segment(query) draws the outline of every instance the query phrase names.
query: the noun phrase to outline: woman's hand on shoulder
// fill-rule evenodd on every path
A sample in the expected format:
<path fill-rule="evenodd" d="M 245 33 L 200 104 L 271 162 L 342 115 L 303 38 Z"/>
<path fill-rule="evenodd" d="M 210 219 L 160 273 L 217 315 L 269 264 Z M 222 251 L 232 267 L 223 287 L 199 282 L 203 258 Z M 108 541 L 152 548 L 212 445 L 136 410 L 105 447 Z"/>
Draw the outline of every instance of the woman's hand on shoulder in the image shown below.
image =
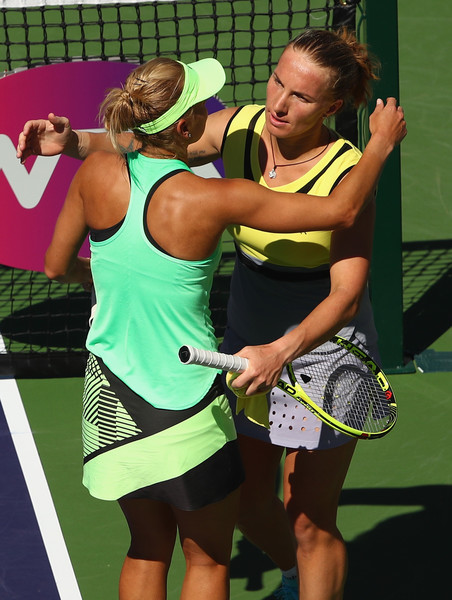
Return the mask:
<path fill-rule="evenodd" d="M 73 137 L 76 136 L 73 131 L 68 117 L 58 117 L 54 113 L 50 113 L 47 119 L 30 120 L 25 123 L 22 131 L 19 135 L 16 155 L 23 164 L 30 155 L 54 156 L 63 153 L 67 145 L 74 141 Z"/>
<path fill-rule="evenodd" d="M 403 140 L 407 133 L 407 128 L 403 108 L 397 105 L 397 100 L 391 96 L 385 103 L 382 99 L 377 99 L 376 107 L 369 120 L 369 125 L 370 131 L 374 140 L 377 138 L 384 142 L 389 146 L 391 150 Z"/>
<path fill-rule="evenodd" d="M 202 136 L 199 140 L 188 147 L 188 164 L 192 167 L 200 166 L 211 162 L 221 157 L 221 148 L 225 131 L 228 123 L 237 110 L 237 107 L 226 108 L 208 115 L 204 132 Z"/>

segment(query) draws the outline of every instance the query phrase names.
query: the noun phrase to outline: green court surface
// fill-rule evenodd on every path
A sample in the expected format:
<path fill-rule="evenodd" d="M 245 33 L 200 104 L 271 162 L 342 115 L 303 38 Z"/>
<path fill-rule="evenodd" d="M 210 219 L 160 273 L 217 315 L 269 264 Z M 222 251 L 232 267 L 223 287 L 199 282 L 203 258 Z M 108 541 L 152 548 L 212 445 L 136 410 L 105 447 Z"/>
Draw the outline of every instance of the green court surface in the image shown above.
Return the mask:
<path fill-rule="evenodd" d="M 452 480 L 451 405 L 452 369 L 447 361 L 435 361 L 431 372 L 392 375 L 391 379 L 399 404 L 399 421 L 394 431 L 381 440 L 360 442 L 346 481 L 339 510 L 339 523 L 349 549 L 350 569 L 345 600 L 415 600 L 450 597 L 448 553 L 444 551 L 452 535 Z M 449 99 L 452 88 L 452 72 L 447 68 L 452 24 L 452 3 L 438 0 L 399 0 L 400 85 L 401 101 L 406 113 L 409 134 L 402 147 L 403 237 L 405 241 L 452 240 L 452 184 Z M 128 546 L 128 534 L 117 504 L 92 499 L 81 485 L 81 445 L 80 424 L 82 379 L 53 379 L 49 380 L 20 380 L 18 385 L 49 485 L 83 600 L 114 600 L 117 596 L 117 583 L 122 561 Z M 231 599 L 265 600 L 278 583 L 279 574 L 270 561 L 236 533 L 231 570 Z M 448 358 L 452 350 L 452 330 L 446 321 L 427 347 L 435 356 Z M 183 558 L 177 549 L 170 574 L 169 600 L 177 600 L 183 574 Z M 433 312 L 451 305 L 450 283 L 448 296 L 437 298 L 438 306 L 429 306 Z M 409 324 L 422 327 L 421 314 Z"/>
<path fill-rule="evenodd" d="M 443 597 L 448 587 L 447 555 L 438 540 L 448 540 L 452 534 L 452 521 L 449 508 L 452 497 L 452 445 L 450 441 L 450 373 L 394 375 L 392 381 L 400 406 L 399 421 L 394 431 L 381 440 L 360 442 L 343 491 L 339 515 L 340 527 L 349 547 L 350 573 L 346 599 L 351 600 L 361 599 L 363 587 L 369 600 Z M 80 400 L 82 387 L 81 379 L 20 380 L 19 387 L 52 494 L 83 600 L 109 600 L 117 597 L 117 581 L 129 540 L 125 523 L 116 504 L 92 499 L 81 484 Z M 278 584 L 278 573 L 268 559 L 252 547 L 236 533 L 231 572 L 231 599 L 264 600 Z M 178 598 L 183 570 L 182 554 L 177 549 L 170 574 L 169 600 Z"/>

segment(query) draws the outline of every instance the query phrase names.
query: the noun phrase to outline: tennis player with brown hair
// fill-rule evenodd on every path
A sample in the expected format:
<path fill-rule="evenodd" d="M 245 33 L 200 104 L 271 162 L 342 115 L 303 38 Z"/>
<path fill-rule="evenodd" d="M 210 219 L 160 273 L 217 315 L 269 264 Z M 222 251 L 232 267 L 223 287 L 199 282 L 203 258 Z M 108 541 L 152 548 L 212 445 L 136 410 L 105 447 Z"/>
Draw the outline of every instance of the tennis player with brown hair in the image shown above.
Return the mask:
<path fill-rule="evenodd" d="M 310 195 L 281 193 L 269 189 L 273 182 L 288 184 L 287 176 L 280 176 L 284 156 L 300 178 L 303 160 L 329 154 L 338 140 L 326 139 L 323 116 L 340 108 L 341 100 L 330 95 L 330 71 L 307 58 L 305 52 L 290 49 L 288 69 L 277 67 L 273 83 L 283 89 L 282 100 L 269 100 L 266 123 L 254 160 L 261 172 L 261 185 L 242 179 L 226 180 L 197 178 L 188 168 L 190 144 L 208 160 L 220 152 L 224 130 L 235 112 L 232 108 L 208 118 L 200 96 L 190 91 L 193 83 L 182 68 L 171 67 L 171 92 L 180 91 L 156 107 L 150 100 L 151 73 L 134 70 L 123 89 L 108 97 L 104 108 L 109 139 L 101 138 L 100 146 L 110 151 L 91 154 L 76 175 L 60 217 L 47 258 L 47 274 L 62 281 L 87 281 L 91 277 L 87 263 L 76 256 L 86 233 L 91 231 L 92 271 L 99 303 L 87 344 L 92 356 L 86 377 L 85 418 L 91 419 L 85 429 L 85 481 L 93 490 L 110 488 L 109 499 L 118 498 L 131 528 L 132 543 L 121 577 L 121 600 L 165 597 L 166 576 L 177 527 L 188 563 L 183 598 L 227 598 L 227 557 L 230 551 L 240 467 L 230 456 L 231 484 L 215 499 L 211 490 L 192 504 L 179 505 L 180 492 L 166 485 L 163 463 L 172 444 L 152 445 L 152 419 L 142 416 L 156 409 L 171 413 L 170 431 L 189 431 L 193 419 L 190 411 L 204 410 L 221 414 L 223 424 L 231 418 L 221 398 L 213 389 L 214 377 L 197 370 L 189 386 L 178 368 L 177 348 L 183 343 L 212 349 L 215 342 L 206 304 L 223 229 L 233 224 L 275 233 L 341 229 L 343 236 L 369 219 L 367 206 L 387 156 L 406 134 L 404 115 L 394 99 L 379 103 L 371 119 L 372 136 L 361 160 L 329 194 Z M 247 385 L 250 393 L 274 386 L 284 365 L 317 344 L 351 314 L 340 309 L 343 298 L 339 292 L 336 312 L 320 310 L 271 343 L 239 350 L 250 359 L 250 368 L 236 380 L 236 386 Z M 46 153 L 47 144 L 56 140 L 74 156 L 93 140 L 85 136 L 82 144 L 65 119 L 52 116 L 50 121 L 28 121 L 20 138 L 18 154 L 22 159 L 31 153 Z M 293 566 L 294 554 L 283 508 L 268 512 L 268 494 L 262 495 L 263 507 L 246 502 L 239 523 L 247 535 L 254 538 L 244 519 L 251 509 L 267 520 L 259 525 L 273 545 L 270 519 L 280 519 L 280 542 L 267 551 L 282 568 Z M 107 388 L 115 381 L 115 396 L 131 408 L 125 410 L 126 424 L 103 436 L 93 428 L 98 404 L 105 401 L 107 390 L 90 392 L 97 373 Z M 188 456 L 189 470 L 176 469 L 176 475 L 190 491 L 190 473 L 227 445 L 234 447 L 234 434 L 224 426 L 212 454 L 201 460 L 195 449 L 199 441 L 204 448 L 204 435 L 185 437 L 187 448 L 175 445 L 173 464 Z M 107 478 L 99 484 L 104 459 L 110 467 L 127 447 L 136 447 L 126 471 L 143 470 L 141 448 L 149 444 L 160 451 L 144 457 L 146 477 L 131 475 L 122 488 Z M 309 545 L 302 538 L 324 523 L 313 521 L 311 528 L 299 526 L 298 509 L 292 515 L 302 564 L 326 583 L 328 576 L 319 577 Z M 256 448 L 266 446 L 258 461 L 268 470 L 261 482 L 261 490 L 273 476 L 282 447 L 255 440 Z M 124 157 L 111 153 L 111 141 L 124 143 L 124 133 L 132 128 L 137 149 Z M 286 153 L 294 140 L 319 143 L 298 157 Z M 334 457 L 327 481 L 340 488 L 342 473 Z M 342 256 L 332 268 L 332 283 L 335 265 L 356 255 L 352 244 L 344 243 Z M 316 463 L 326 453 L 307 451 L 306 460 Z M 313 496 L 320 493 L 322 486 L 311 480 L 308 487 Z M 307 73 L 314 76 L 316 89 L 304 89 L 311 77 L 300 77 Z M 203 476 L 195 481 L 203 488 L 211 485 Z M 340 581 L 335 557 L 329 563 Z M 244 454 L 245 466 L 251 464 L 252 452 Z M 144 413 L 133 418 L 135 402 Z M 300 585 L 313 587 L 302 573 Z M 288 454 L 292 458 L 305 455 L 302 450 Z M 289 496 L 288 509 L 299 499 Z M 323 473 L 311 467 L 310 477 Z M 154 495 L 162 488 L 169 496 Z M 187 426 L 180 413 L 187 410 Z M 193 296 L 187 291 L 197 281 Z M 184 102 L 187 95 L 198 103 Z M 261 323 L 263 335 L 269 323 Z"/>

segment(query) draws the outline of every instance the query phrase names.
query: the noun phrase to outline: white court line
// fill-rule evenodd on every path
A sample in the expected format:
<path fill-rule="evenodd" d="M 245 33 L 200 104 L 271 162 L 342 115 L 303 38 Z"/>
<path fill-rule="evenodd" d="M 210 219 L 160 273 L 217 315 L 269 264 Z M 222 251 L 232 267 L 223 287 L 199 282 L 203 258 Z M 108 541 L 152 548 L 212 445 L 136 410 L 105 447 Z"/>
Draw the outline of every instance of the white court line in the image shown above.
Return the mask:
<path fill-rule="evenodd" d="M 0 378 L 0 399 L 10 431 L 15 448 L 23 473 L 29 493 L 61 600 L 82 600 L 81 596 L 50 492 L 22 401 L 15 379 L 11 378 L 5 379 Z"/>

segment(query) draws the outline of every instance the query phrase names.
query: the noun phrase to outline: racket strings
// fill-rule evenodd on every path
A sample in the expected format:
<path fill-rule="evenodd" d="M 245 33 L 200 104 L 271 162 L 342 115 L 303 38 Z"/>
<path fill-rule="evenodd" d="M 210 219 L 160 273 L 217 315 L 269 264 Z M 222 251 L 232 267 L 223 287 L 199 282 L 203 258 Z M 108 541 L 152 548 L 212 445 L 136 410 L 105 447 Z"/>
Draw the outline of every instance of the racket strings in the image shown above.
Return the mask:
<path fill-rule="evenodd" d="M 308 365 L 297 372 L 296 379 L 308 396 L 331 418 L 348 427 L 358 430 L 376 433 L 385 429 L 392 419 L 391 407 L 388 402 L 385 392 L 372 372 L 359 360 L 354 361 L 352 357 L 348 356 L 347 363 L 338 364 L 337 360 L 333 359 L 327 364 L 323 361 L 322 366 L 317 363 Z M 327 372 L 331 374 L 326 377 Z"/>
<path fill-rule="evenodd" d="M 344 424 L 355 429 L 372 432 L 382 431 L 390 419 L 390 410 L 384 392 L 372 374 L 363 370 L 345 367 L 339 372 L 333 373 L 326 386 L 323 409 L 334 418 Z"/>

